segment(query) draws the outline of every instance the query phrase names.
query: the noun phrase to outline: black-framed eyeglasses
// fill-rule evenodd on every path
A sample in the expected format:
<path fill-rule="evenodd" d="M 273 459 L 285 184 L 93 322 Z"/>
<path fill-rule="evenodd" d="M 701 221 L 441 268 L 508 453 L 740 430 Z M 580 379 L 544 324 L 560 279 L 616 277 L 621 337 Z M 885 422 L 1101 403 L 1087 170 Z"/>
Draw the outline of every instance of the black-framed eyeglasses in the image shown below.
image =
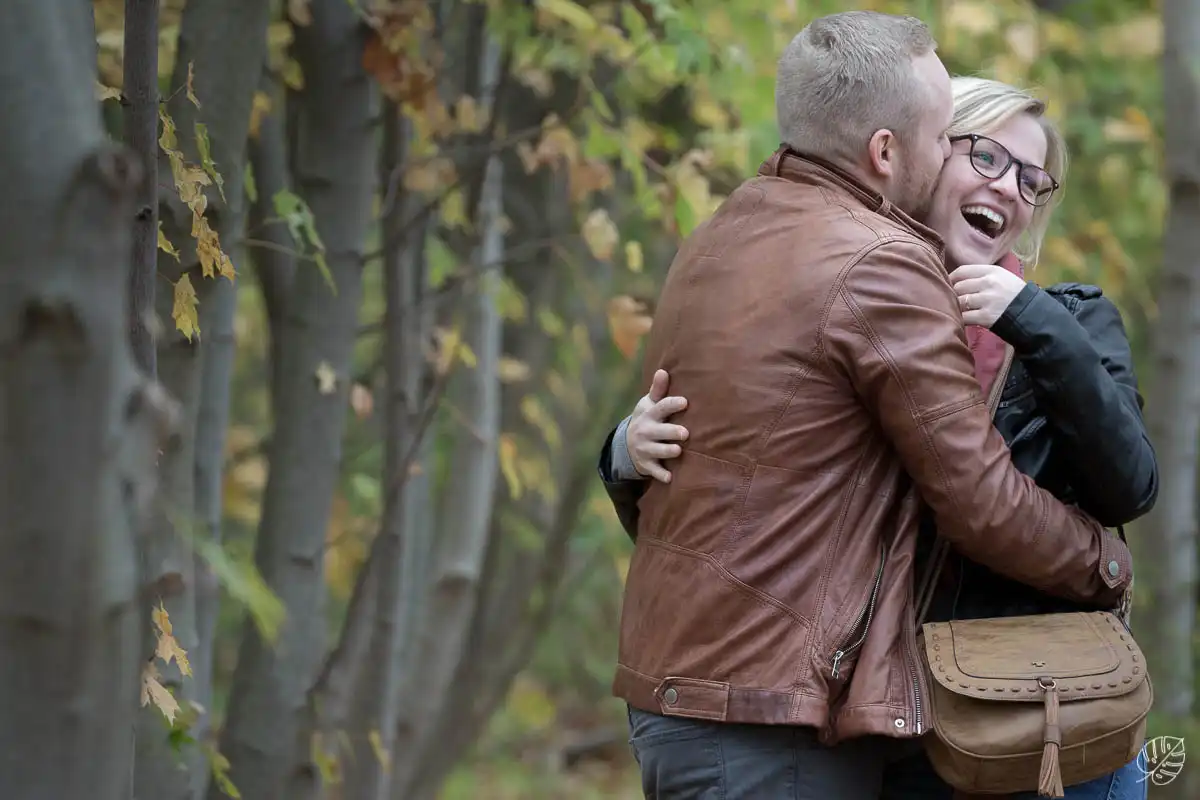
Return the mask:
<path fill-rule="evenodd" d="M 949 138 L 951 143 L 963 140 L 971 141 L 971 148 L 969 154 L 970 161 L 977 173 L 986 178 L 993 180 L 1002 178 L 1014 164 L 1017 169 L 1017 181 L 1020 195 L 1026 202 L 1035 207 L 1045 206 L 1059 187 L 1058 181 L 1045 170 L 1039 167 L 1025 163 L 1015 158 L 1008 149 L 998 142 L 985 136 L 974 134 L 967 134 Z"/>

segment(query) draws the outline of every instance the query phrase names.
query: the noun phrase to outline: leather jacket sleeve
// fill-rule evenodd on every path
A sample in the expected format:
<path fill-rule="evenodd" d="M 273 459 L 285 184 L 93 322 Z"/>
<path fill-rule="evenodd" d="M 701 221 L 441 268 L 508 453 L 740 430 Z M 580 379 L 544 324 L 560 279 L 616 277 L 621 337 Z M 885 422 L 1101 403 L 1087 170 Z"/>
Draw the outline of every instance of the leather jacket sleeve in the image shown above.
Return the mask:
<path fill-rule="evenodd" d="M 1073 456 L 1071 483 L 1081 507 L 1106 526 L 1120 526 L 1148 512 L 1156 501 L 1159 483 L 1156 457 L 1141 412 L 1143 405 L 1133 367 L 1132 355 L 1119 310 L 1096 287 L 1063 283 L 1043 291 L 1031 283 L 1020 292 L 991 330 L 1012 345 L 1031 379 L 1039 407 L 1053 425 L 1056 436 Z"/>
<path fill-rule="evenodd" d="M 880 240 L 847 268 L 823 329 L 821 344 L 831 367 L 845 375 L 860 400 L 878 422 L 935 518 L 938 529 L 963 555 L 1013 579 L 1058 596 L 1102 606 L 1116 605 L 1132 577 L 1132 559 L 1121 540 L 1078 510 L 1067 507 L 1016 469 L 1001 434 L 994 428 L 976 379 L 957 300 L 938 255 L 924 242 L 899 238 Z"/>
<path fill-rule="evenodd" d="M 649 479 L 620 480 L 614 474 L 612 452 L 613 440 L 620 425 L 606 437 L 600 452 L 598 464 L 599 475 L 620 522 L 625 531 L 632 541 L 636 542 L 639 514 L 638 502 L 649 484 Z"/>

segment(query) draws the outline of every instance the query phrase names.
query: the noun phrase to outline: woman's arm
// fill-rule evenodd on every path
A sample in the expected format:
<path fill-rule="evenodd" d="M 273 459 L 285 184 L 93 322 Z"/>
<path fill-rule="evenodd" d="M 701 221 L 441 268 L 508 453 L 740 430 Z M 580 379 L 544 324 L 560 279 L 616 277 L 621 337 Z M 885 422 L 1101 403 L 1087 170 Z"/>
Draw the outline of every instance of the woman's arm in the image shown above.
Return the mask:
<path fill-rule="evenodd" d="M 638 502 L 647 489 L 651 478 L 668 484 L 672 475 L 662 462 L 677 457 L 688 434 L 685 427 L 665 421 L 687 407 L 686 398 L 667 395 L 670 375 L 660 368 L 654 373 L 649 390 L 637 403 L 632 414 L 624 419 L 607 437 L 601 450 L 598 466 L 598 471 L 619 519 L 628 536 L 636 543 L 639 514 Z"/>
<path fill-rule="evenodd" d="M 1060 284 L 1043 290 L 1030 283 L 1020 292 L 991 329 L 1012 346 L 1032 380 L 1039 405 L 1074 457 L 1072 481 L 1082 508 L 1106 526 L 1122 525 L 1148 512 L 1158 497 L 1158 467 L 1141 412 L 1143 403 L 1134 372 L 1132 355 L 1119 310 L 1095 286 Z"/>
<path fill-rule="evenodd" d="M 626 446 L 626 433 L 631 418 L 627 417 L 606 438 L 599 457 L 598 471 L 619 520 L 628 536 L 636 543 L 639 512 L 638 502 L 648 486 L 648 480 L 637 472 Z"/>

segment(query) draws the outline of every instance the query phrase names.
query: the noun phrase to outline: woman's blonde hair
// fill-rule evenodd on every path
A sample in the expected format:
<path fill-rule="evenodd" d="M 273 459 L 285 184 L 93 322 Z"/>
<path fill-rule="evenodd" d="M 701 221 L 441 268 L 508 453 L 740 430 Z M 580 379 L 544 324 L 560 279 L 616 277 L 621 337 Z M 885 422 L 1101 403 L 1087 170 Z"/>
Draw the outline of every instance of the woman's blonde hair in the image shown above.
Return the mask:
<path fill-rule="evenodd" d="M 976 77 L 960 77 L 952 78 L 954 109 L 952 123 L 947 135 L 952 137 L 971 133 L 985 135 L 995 131 L 1019 114 L 1027 114 L 1038 121 L 1046 136 L 1047 147 L 1044 167 L 1060 184 L 1064 184 L 1068 165 L 1068 153 L 1065 139 L 1056 125 L 1045 116 L 1046 106 L 1044 102 L 1026 91 L 998 81 Z M 1061 199 L 1061 188 L 1046 206 L 1035 207 L 1029 228 L 1014 245 L 1014 252 L 1031 269 L 1036 267 L 1041 246 L 1048 227 L 1051 213 Z"/>

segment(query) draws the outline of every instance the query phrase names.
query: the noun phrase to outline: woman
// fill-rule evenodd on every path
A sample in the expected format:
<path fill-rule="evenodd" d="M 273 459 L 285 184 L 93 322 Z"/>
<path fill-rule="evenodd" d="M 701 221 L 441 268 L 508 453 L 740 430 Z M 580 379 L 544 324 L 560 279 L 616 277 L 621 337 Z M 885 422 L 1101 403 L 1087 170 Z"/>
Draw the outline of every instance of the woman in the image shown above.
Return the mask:
<path fill-rule="evenodd" d="M 994 421 L 1010 447 L 1016 467 L 1064 502 L 1075 503 L 1106 526 L 1119 526 L 1148 512 L 1157 497 L 1157 463 L 1144 426 L 1129 344 L 1117 309 L 1096 287 L 1062 283 L 1044 290 L 1023 281 L 1023 264 L 1035 265 L 1067 162 L 1064 138 L 1044 114 L 1044 105 L 1023 90 L 977 77 L 953 80 L 955 112 L 949 135 L 953 150 L 942 171 L 926 221 L 945 240 L 947 267 L 962 311 L 977 376 L 985 395 L 999 372 L 1007 341 L 1016 352 Z M 660 370 L 633 414 L 611 434 L 601 454 L 600 472 L 626 531 L 636 538 L 637 502 L 649 478 L 670 482 L 670 474 L 660 460 L 680 456 L 687 429 L 665 420 L 686 407 L 686 398 L 665 396 L 669 376 Z M 928 618 L 937 620 L 1020 615 L 1069 610 L 1073 605 L 1013 581 L 952 553 L 936 590 Z M 1133 761 L 1113 774 L 1066 789 L 1068 800 L 1145 798 L 1141 771 Z M 928 555 L 935 536 L 928 519 L 918 545 L 918 558 Z M 1033 791 L 1014 798 L 1037 797 Z"/>

